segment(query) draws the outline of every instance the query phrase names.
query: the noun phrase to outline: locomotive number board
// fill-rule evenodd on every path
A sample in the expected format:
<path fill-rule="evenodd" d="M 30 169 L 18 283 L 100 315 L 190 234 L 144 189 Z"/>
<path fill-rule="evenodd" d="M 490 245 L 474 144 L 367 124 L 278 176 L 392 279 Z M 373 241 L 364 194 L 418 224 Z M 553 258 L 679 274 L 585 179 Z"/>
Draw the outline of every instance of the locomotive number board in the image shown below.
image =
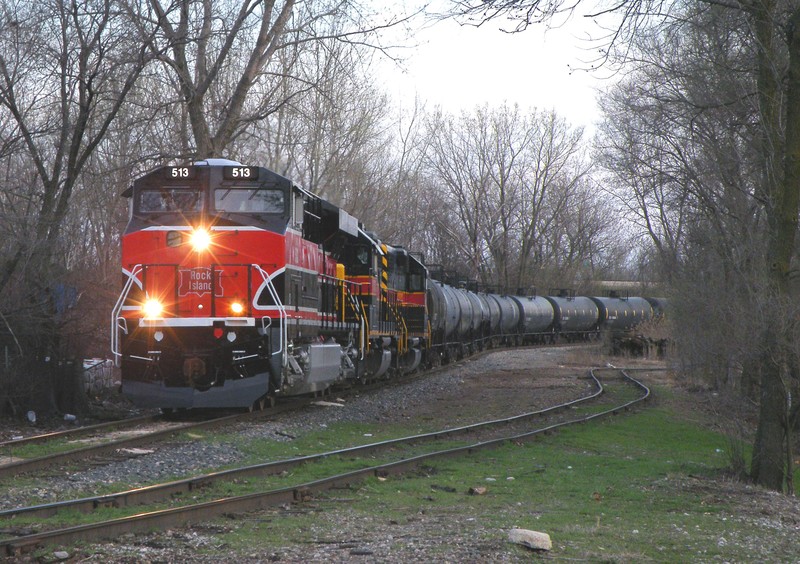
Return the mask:
<path fill-rule="evenodd" d="M 169 166 L 165 168 L 165 174 L 168 179 L 194 179 L 196 176 L 196 170 L 194 166 Z"/>
<path fill-rule="evenodd" d="M 226 180 L 240 180 L 251 181 L 258 180 L 259 176 L 259 168 L 248 166 L 223 166 L 223 178 Z M 176 180 L 186 180 L 195 179 L 197 175 L 197 169 L 193 166 L 169 166 L 165 168 L 165 175 L 167 179 Z"/>
<path fill-rule="evenodd" d="M 227 180 L 258 180 L 259 175 L 259 171 L 258 167 L 242 166 L 225 166 L 223 169 L 223 178 Z"/>

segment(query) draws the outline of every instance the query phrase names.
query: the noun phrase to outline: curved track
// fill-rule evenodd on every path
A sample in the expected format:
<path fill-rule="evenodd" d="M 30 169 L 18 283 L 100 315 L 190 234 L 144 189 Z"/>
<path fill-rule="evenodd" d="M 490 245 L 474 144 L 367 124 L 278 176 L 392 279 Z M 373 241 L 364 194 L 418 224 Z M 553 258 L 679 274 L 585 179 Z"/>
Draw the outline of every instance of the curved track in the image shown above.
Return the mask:
<path fill-rule="evenodd" d="M 622 369 L 595 369 L 591 373 L 597 388 L 593 394 L 562 404 L 538 411 L 498 420 L 487 421 L 461 427 L 275 462 L 246 467 L 116 494 L 11 510 L 0 513 L 0 517 L 11 517 L 23 514 L 45 516 L 66 508 L 78 509 L 84 512 L 107 506 L 119 507 L 161 499 L 182 491 L 191 491 L 221 479 L 243 476 L 279 473 L 298 465 L 339 455 L 362 456 L 380 451 L 388 451 L 402 445 L 449 438 L 459 434 L 480 432 L 526 421 L 555 413 L 596 398 L 603 393 L 603 387 L 595 374 L 596 371 L 618 371 L 638 392 L 636 398 L 622 401 L 595 413 L 577 418 L 553 422 L 520 432 L 499 435 L 473 444 L 422 454 L 340 474 L 334 474 L 318 480 L 282 488 L 180 507 L 149 512 L 124 518 L 50 531 L 0 542 L 0 551 L 8 555 L 17 555 L 42 544 L 61 543 L 112 538 L 122 533 L 156 527 L 174 527 L 193 521 L 208 519 L 223 513 L 248 511 L 274 505 L 301 501 L 310 494 L 357 481 L 376 475 L 382 476 L 405 472 L 423 463 L 439 458 L 469 455 L 510 441 L 519 442 L 530 440 L 563 427 L 587 422 L 626 410 L 647 400 L 650 395 L 649 389 Z"/>

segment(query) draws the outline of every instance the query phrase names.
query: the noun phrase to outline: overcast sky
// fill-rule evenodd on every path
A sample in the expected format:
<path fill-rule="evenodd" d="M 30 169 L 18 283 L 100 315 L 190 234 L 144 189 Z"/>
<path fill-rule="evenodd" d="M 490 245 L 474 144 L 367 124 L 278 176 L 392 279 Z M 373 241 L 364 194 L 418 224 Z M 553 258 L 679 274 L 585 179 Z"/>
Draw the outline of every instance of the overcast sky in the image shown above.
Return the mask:
<path fill-rule="evenodd" d="M 391 97 L 409 106 L 416 94 L 430 106 L 439 105 L 450 111 L 469 110 L 484 103 L 494 106 L 516 102 L 523 108 L 536 107 L 543 110 L 554 109 L 574 126 L 590 126 L 597 118 L 595 87 L 605 88 L 609 83 L 598 74 L 575 69 L 586 68 L 586 61 L 596 55 L 585 40 L 588 33 L 598 36 L 598 30 L 591 22 L 581 18 L 574 18 L 560 28 L 548 30 L 537 24 L 523 32 L 511 34 L 499 30 L 503 22 L 491 22 L 479 28 L 459 25 L 451 20 L 441 21 L 414 36 L 419 47 L 406 53 L 408 72 L 404 74 L 393 67 L 387 73 L 386 86 Z"/>

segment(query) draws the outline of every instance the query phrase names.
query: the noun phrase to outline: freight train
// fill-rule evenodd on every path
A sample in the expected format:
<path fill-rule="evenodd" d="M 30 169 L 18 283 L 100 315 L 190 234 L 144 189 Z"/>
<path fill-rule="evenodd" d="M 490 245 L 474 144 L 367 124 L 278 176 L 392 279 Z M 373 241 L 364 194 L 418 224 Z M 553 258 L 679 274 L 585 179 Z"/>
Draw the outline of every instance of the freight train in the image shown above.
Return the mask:
<path fill-rule="evenodd" d="M 432 279 L 421 256 L 383 242 L 350 214 L 271 170 L 222 159 L 209 159 L 183 166 L 162 166 L 139 178 L 123 193 L 130 205 L 129 222 L 122 237 L 122 290 L 112 313 L 112 352 L 121 371 L 122 392 L 136 404 L 168 411 L 195 408 L 262 408 L 281 396 L 324 392 L 336 384 L 380 379 L 458 358 L 483 347 L 593 338 L 605 331 L 624 331 L 661 313 L 666 303 L 660 299 L 583 297 L 563 293 L 552 296 L 519 296 L 474 292 Z"/>

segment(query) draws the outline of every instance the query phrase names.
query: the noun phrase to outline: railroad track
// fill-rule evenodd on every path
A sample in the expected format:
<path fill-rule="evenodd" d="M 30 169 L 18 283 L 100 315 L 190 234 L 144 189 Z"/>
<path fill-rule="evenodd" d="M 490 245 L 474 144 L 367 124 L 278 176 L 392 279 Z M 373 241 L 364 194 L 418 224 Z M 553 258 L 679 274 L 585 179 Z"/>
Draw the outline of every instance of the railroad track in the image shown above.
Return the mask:
<path fill-rule="evenodd" d="M 279 488 L 142 513 L 95 523 L 52 530 L 0 541 L 0 554 L 12 556 L 21 554 L 43 544 L 66 543 L 113 538 L 123 533 L 156 528 L 174 527 L 212 518 L 222 514 L 244 512 L 282 504 L 299 502 L 314 494 L 331 488 L 345 486 L 374 475 L 383 476 L 402 473 L 438 458 L 465 456 L 512 441 L 519 442 L 531 440 L 569 425 L 584 423 L 625 410 L 648 399 L 651 391 L 621 368 L 594 369 L 590 374 L 596 388 L 592 394 L 542 410 L 440 431 L 235 469 L 113 494 L 20 508 L 0 512 L 0 518 L 23 516 L 45 518 L 66 509 L 90 512 L 109 507 L 123 507 L 172 499 L 186 492 L 195 492 L 218 481 L 289 472 L 300 465 L 342 456 L 355 457 L 395 452 L 398 447 L 432 441 L 451 440 L 455 437 L 494 430 L 494 436 L 476 442 L 413 455 L 343 473 L 332 474 L 316 480 Z M 637 391 L 633 397 L 622 398 L 580 417 L 563 417 L 558 421 L 548 420 L 520 431 L 520 425 L 568 411 L 577 406 L 597 399 L 605 390 L 595 372 L 616 371 Z M 500 435 L 495 431 L 509 425 L 514 428 Z"/>
<path fill-rule="evenodd" d="M 153 421 L 146 417 L 137 423 L 141 425 L 163 422 L 162 428 L 132 436 L 109 440 L 103 437 L 98 438 L 98 443 L 31 458 L 16 460 L 0 465 L 0 478 L 34 472 L 55 465 L 78 462 L 86 463 L 92 459 L 139 446 L 162 441 L 184 432 L 217 427 L 250 419 L 275 417 L 289 410 L 297 408 L 298 402 L 289 401 L 269 410 L 238 413 L 193 422 L 169 422 L 157 417 Z M 102 426 L 101 431 L 108 431 L 114 425 Z M 6 448 L 13 449 L 18 443 L 13 443 Z M 45 440 L 43 436 L 32 437 L 37 440 Z"/>
<path fill-rule="evenodd" d="M 212 428 L 250 419 L 271 418 L 306 405 L 316 398 L 283 398 L 278 405 L 265 410 L 240 413 L 192 422 L 180 422 L 170 421 L 159 415 L 146 416 L 82 427 L 0 442 L 0 462 L 5 458 L 10 462 L 0 463 L 0 479 L 11 476 L 32 473 L 53 466 L 79 462 L 86 463 L 91 460 L 110 455 L 124 457 L 124 451 L 171 438 L 182 432 Z M 57 443 L 87 435 L 114 432 L 162 422 L 162 428 L 154 431 L 121 438 L 111 439 L 98 438 L 95 443 L 53 452 L 49 454 L 29 458 L 25 458 L 18 449 L 24 449 L 27 445 L 49 442 Z M 416 379 L 427 377 L 440 371 L 451 369 L 459 362 L 437 367 L 424 372 L 405 375 L 388 380 L 379 380 L 358 387 L 337 390 L 337 394 L 347 398 L 352 391 L 362 394 L 383 386 L 402 385 Z M 473 361 L 498 349 L 486 349 L 464 359 Z"/>
<path fill-rule="evenodd" d="M 4 452 L 28 445 L 37 444 L 63 439 L 69 439 L 95 433 L 122 429 L 155 422 L 162 419 L 163 415 L 144 415 L 146 416 L 135 417 L 76 427 L 68 429 L 24 437 L 15 438 L 8 440 L 0 441 L 0 453 Z"/>

